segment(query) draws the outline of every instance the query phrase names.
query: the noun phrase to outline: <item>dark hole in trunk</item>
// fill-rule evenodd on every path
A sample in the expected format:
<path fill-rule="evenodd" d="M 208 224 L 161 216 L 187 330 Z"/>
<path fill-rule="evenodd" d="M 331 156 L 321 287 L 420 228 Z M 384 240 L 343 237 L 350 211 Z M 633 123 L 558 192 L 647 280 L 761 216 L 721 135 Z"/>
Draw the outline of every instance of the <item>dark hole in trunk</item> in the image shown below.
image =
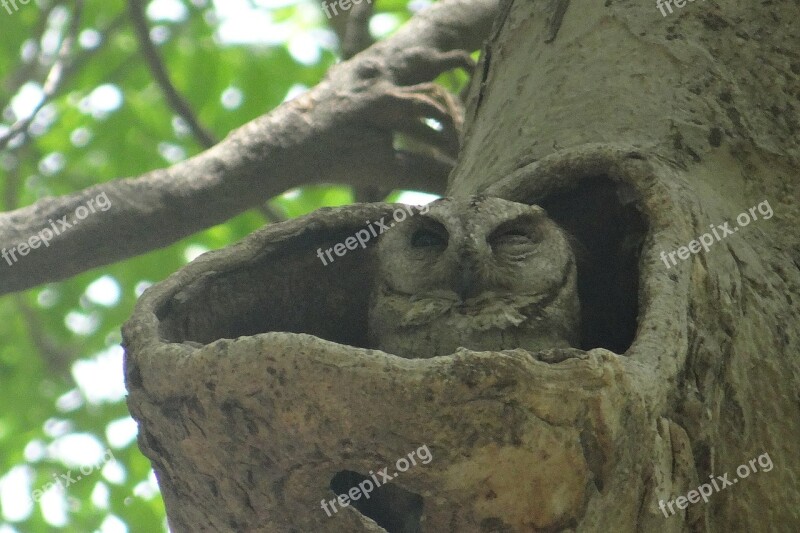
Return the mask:
<path fill-rule="evenodd" d="M 350 501 L 350 505 L 362 514 L 375 522 L 389 533 L 422 533 L 421 519 L 423 511 L 423 498 L 419 495 L 392 484 L 388 483 L 381 485 L 376 488 L 374 479 L 352 471 L 345 470 L 335 474 L 331 480 L 330 487 L 337 496 L 346 495 Z M 352 489 L 357 498 L 352 500 L 348 494 Z M 337 500 L 336 505 L 341 506 Z"/>

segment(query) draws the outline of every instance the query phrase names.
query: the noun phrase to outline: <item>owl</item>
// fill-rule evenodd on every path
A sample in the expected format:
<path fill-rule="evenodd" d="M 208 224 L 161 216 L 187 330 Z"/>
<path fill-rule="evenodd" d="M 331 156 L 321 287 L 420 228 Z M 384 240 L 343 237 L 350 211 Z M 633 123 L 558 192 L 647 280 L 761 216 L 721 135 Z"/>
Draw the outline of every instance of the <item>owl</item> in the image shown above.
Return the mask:
<path fill-rule="evenodd" d="M 521 348 L 531 352 L 551 348 L 578 347 L 580 323 L 576 260 L 570 238 L 540 207 L 488 197 L 471 197 L 465 199 L 445 198 L 432 203 L 426 213 L 421 212 L 397 224 L 382 236 L 377 248 L 378 267 L 376 280 L 370 298 L 368 339 L 371 347 L 406 358 L 426 358 L 454 353 L 460 346 L 477 352 Z"/>

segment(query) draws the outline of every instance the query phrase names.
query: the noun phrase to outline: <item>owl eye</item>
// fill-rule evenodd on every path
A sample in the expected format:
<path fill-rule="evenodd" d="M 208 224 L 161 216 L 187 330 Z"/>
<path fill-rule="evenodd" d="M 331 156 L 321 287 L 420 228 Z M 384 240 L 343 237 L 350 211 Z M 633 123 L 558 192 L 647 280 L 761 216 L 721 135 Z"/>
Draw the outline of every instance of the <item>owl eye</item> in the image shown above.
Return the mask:
<path fill-rule="evenodd" d="M 528 235 L 521 230 L 510 230 L 494 238 L 494 243 L 506 245 L 525 244 L 532 243 L 532 241 Z"/>
<path fill-rule="evenodd" d="M 421 228 L 414 232 L 411 237 L 411 246 L 415 248 L 446 247 L 447 243 L 447 237 L 437 232 L 427 228 Z"/>
<path fill-rule="evenodd" d="M 501 229 L 490 236 L 489 242 L 494 252 L 520 259 L 532 252 L 535 248 L 539 240 L 539 236 L 536 232 L 532 232 L 526 228 L 513 227 Z"/>

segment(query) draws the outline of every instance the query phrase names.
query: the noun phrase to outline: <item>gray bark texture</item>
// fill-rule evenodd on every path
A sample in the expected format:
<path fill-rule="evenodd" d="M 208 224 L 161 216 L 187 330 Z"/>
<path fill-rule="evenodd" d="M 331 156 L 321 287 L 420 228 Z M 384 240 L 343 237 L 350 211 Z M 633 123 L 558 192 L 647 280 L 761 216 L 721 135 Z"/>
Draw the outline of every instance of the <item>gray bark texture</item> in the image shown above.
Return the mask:
<path fill-rule="evenodd" d="M 124 330 L 130 411 L 140 424 L 140 447 L 154 464 L 173 531 L 354 532 L 651 532 L 800 531 L 800 179 L 800 34 L 798 2 L 695 1 L 664 15 L 651 3 L 617 0 L 504 1 L 473 79 L 459 159 L 449 179 L 447 195 L 461 197 L 479 194 L 543 206 L 586 249 L 580 289 L 584 328 L 581 349 L 455 353 L 427 359 L 405 359 L 370 348 L 366 340 L 368 298 L 375 272 L 373 242 L 324 265 L 316 255 L 383 217 L 392 217 L 396 205 L 366 204 L 327 210 L 263 229 L 227 249 L 205 255 L 145 293 Z M 707 249 L 672 255 L 707 234 L 714 237 Z M 366 480 L 384 481 L 384 467 L 392 481 L 366 495 Z M 350 505 L 334 501 L 350 491 Z"/>

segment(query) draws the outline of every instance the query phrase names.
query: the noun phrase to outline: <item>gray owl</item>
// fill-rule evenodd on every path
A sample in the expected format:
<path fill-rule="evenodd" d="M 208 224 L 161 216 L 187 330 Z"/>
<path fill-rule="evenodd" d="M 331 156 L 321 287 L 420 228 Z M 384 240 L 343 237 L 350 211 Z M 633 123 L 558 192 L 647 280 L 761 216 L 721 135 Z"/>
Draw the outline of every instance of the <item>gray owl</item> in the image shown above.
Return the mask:
<path fill-rule="evenodd" d="M 378 245 L 378 273 L 370 301 L 369 318 L 369 340 L 371 347 L 406 358 L 426 358 L 454 353 L 459 346 L 480 352 L 519 348 L 530 351 L 578 346 L 580 317 L 575 256 L 567 234 L 547 216 L 542 208 L 495 198 L 474 197 L 465 199 L 444 198 L 431 204 L 429 209 L 397 224 L 384 235 Z"/>

